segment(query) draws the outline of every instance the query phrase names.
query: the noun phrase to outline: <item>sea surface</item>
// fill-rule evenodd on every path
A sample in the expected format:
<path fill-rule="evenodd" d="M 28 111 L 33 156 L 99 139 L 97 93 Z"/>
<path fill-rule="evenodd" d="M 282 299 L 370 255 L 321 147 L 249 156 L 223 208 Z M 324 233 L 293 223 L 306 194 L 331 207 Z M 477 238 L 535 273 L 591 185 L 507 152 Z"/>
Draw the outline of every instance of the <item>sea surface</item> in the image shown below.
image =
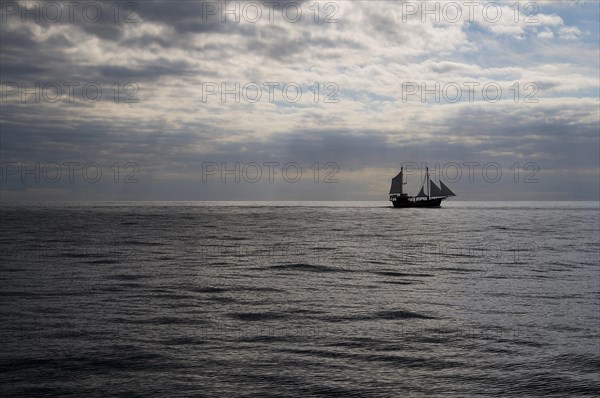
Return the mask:
<path fill-rule="evenodd" d="M 4 204 L 0 210 L 0 373 L 0 397 L 71 396 L 75 397 L 294 396 L 462 396 L 594 396 L 600 393 L 600 211 L 599 202 L 461 202 L 449 200 L 440 209 L 393 209 L 385 202 L 196 202 Z"/>

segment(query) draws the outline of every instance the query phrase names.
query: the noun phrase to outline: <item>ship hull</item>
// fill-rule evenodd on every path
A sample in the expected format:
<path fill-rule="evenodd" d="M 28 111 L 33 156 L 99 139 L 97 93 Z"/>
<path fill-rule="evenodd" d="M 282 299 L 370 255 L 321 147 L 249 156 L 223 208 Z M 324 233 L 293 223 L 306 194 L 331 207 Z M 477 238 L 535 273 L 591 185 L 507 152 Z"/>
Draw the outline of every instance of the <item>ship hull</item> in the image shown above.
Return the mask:
<path fill-rule="evenodd" d="M 440 207 L 443 200 L 447 198 L 443 197 L 441 198 L 428 199 L 418 200 L 410 200 L 407 198 L 396 198 L 396 200 L 392 200 L 392 203 L 395 208 L 425 208 Z"/>

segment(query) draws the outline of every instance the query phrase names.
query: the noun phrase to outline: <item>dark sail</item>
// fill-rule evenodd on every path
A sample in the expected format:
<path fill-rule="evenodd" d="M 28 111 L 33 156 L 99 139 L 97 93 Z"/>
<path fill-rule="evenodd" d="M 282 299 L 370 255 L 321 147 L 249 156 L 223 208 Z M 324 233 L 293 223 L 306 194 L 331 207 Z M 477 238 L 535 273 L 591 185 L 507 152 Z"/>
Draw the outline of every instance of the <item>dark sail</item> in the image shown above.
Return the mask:
<path fill-rule="evenodd" d="M 441 180 L 440 182 L 442 193 L 443 194 L 441 195 L 450 197 L 452 196 L 456 196 Z"/>
<path fill-rule="evenodd" d="M 435 197 L 445 196 L 440 188 L 432 181 L 430 181 L 430 196 Z"/>
<path fill-rule="evenodd" d="M 389 194 L 401 194 L 403 193 L 402 174 L 402 170 L 397 176 L 392 179 L 392 182 Z"/>
<path fill-rule="evenodd" d="M 418 195 L 416 196 L 419 197 L 427 197 L 427 196 L 424 192 L 424 187 L 422 187 Z"/>

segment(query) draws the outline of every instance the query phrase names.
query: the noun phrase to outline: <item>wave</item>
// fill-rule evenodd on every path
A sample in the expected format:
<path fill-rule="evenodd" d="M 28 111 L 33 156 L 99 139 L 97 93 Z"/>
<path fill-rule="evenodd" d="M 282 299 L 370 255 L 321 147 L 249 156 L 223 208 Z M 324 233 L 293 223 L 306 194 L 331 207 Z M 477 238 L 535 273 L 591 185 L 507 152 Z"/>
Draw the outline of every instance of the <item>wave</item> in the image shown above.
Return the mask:
<path fill-rule="evenodd" d="M 357 321 L 380 320 L 395 320 L 418 319 L 436 319 L 436 318 L 428 315 L 406 310 L 385 310 L 372 313 L 353 314 L 345 315 L 327 315 L 322 319 L 332 322 L 352 322 Z"/>
<path fill-rule="evenodd" d="M 419 273 L 408 273 L 392 271 L 378 271 L 374 273 L 376 274 L 385 276 L 402 277 L 432 277 L 435 276 L 431 274 Z"/>
<path fill-rule="evenodd" d="M 290 264 L 285 264 L 275 265 L 268 267 L 268 269 L 277 270 L 303 271 L 310 272 L 346 272 L 348 271 L 343 269 L 322 265 L 317 265 L 305 263 L 294 263 Z"/>
<path fill-rule="evenodd" d="M 236 312 L 232 313 L 226 315 L 231 318 L 242 321 L 259 321 L 274 320 L 287 318 L 291 315 L 278 312 Z"/>

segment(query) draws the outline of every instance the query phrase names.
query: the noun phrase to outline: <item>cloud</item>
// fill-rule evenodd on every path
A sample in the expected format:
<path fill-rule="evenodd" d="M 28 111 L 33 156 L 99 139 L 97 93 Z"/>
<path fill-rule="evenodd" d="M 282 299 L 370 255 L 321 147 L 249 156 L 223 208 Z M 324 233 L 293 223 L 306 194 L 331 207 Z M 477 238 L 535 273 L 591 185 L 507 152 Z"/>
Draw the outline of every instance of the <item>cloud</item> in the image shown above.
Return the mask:
<path fill-rule="evenodd" d="M 573 40 L 578 38 L 582 33 L 577 27 L 562 27 L 559 31 L 559 36 L 564 39 L 569 40 Z"/>
<path fill-rule="evenodd" d="M 509 3 L 501 2 L 502 18 L 492 23 L 478 12 L 471 23 L 464 14 L 458 21 L 423 19 L 421 12 L 406 17 L 402 2 L 336 2 L 328 10 L 320 3 L 318 23 L 310 3 L 281 2 L 274 8 L 272 22 L 266 15 L 254 24 L 242 15 L 238 24 L 230 13 L 226 21 L 210 6 L 222 2 L 137 2 L 132 23 L 124 23 L 127 2 L 120 3 L 120 21 L 115 23 L 109 11 L 93 24 L 80 14 L 72 21 L 21 21 L 19 14 L 9 15 L 0 27 L 2 109 L 1 116 L 2 162 L 97 162 L 107 167 L 116 162 L 137 162 L 145 181 L 127 191 L 127 197 L 189 199 L 226 199 L 230 194 L 242 198 L 294 198 L 299 189 L 287 183 L 271 186 L 240 184 L 231 187 L 212 184 L 210 190 L 186 187 L 185 180 L 197 182 L 203 163 L 296 162 L 304 166 L 336 162 L 346 183 L 302 187 L 302 195 L 312 198 L 385 198 L 373 187 L 383 187 L 400 162 L 496 161 L 507 167 L 514 163 L 538 162 L 554 185 L 570 180 L 566 169 L 584 175 L 598 168 L 598 61 L 598 45 L 592 40 L 599 30 L 590 31 L 590 6 L 540 4 L 535 23 L 525 23 L 526 12 L 515 14 Z M 59 102 L 33 102 L 31 93 L 22 100 L 21 93 L 10 91 L 24 84 L 28 90 L 54 82 L 65 90 Z M 491 192 L 512 199 L 511 191 L 497 191 L 498 186 L 461 186 L 475 199 Z M 16 180 L 1 189 L 33 197 L 40 194 L 39 187 L 24 186 Z M 91 102 L 81 94 L 84 84 L 94 82 L 102 87 L 102 99 Z M 482 87 L 491 83 L 501 86 L 501 98 L 495 104 L 482 97 Z M 120 194 L 112 185 L 92 186 L 106 198 L 118 198 Z M 455 103 L 447 99 L 444 89 L 461 86 L 464 95 Z M 520 196 L 546 198 L 546 191 L 536 184 Z M 436 91 L 423 97 L 421 91 L 406 98 L 405 84 Z M 301 7 L 303 18 L 291 23 L 283 10 Z M 579 190 L 584 198 L 594 197 L 598 184 L 590 182 Z M 67 96 L 65 82 L 78 82 L 72 102 Z M 228 2 L 228 10 L 242 10 L 250 2 Z M 60 185 L 65 194 L 91 186 Z M 471 102 L 465 84 L 478 83 Z M 301 94 L 296 102 L 288 98 L 299 86 Z M 250 101 L 256 87 L 260 87 L 260 100 Z M 335 24 L 323 21 L 329 13 L 339 20 Z M 219 92 L 206 96 L 207 84 Z M 222 87 L 236 92 L 221 96 Z M 130 95 L 139 102 L 123 102 Z"/>

